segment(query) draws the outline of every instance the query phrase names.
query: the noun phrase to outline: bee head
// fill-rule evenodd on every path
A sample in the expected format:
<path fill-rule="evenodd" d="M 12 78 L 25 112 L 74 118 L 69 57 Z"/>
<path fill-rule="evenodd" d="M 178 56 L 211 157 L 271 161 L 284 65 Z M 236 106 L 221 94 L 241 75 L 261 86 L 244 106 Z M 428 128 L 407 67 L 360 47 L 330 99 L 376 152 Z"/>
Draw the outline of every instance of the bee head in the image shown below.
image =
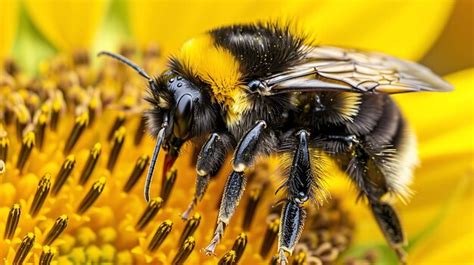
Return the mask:
<path fill-rule="evenodd" d="M 152 108 L 148 113 L 148 120 L 152 135 L 157 137 L 162 126 L 166 124 L 166 129 L 163 138 L 164 148 L 170 152 L 177 152 L 182 143 L 198 134 L 200 130 L 195 123 L 195 118 L 203 108 L 203 96 L 198 86 L 181 76 L 170 72 L 166 72 L 154 80 L 150 84 L 149 94 L 146 100 L 151 103 Z"/>
<path fill-rule="evenodd" d="M 152 78 L 141 68 L 126 58 L 120 55 L 107 52 L 101 52 L 97 55 L 106 55 L 125 64 L 133 69 L 148 81 L 148 95 L 145 99 L 153 106 L 147 113 L 148 126 L 152 135 L 156 138 L 156 142 L 146 180 L 144 192 L 146 201 L 150 200 L 150 187 L 155 165 L 162 145 L 167 152 L 164 165 L 163 172 L 168 172 L 178 155 L 179 150 L 184 142 L 207 131 L 214 127 L 217 119 L 217 115 L 213 105 L 210 100 L 208 95 L 204 94 L 198 85 L 175 73 L 168 71 L 156 78 Z"/>

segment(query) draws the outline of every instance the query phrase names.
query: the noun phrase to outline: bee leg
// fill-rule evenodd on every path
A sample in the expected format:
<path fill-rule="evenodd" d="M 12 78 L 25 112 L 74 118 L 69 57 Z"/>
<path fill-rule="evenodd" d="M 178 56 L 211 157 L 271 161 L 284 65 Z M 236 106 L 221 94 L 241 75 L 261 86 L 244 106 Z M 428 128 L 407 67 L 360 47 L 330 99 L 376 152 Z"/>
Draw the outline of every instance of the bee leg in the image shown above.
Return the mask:
<path fill-rule="evenodd" d="M 371 210 L 377 223 L 388 243 L 394 250 L 402 263 L 406 263 L 406 255 L 403 247 L 406 242 L 401 223 L 399 218 L 394 208 L 389 203 L 382 201 L 382 196 L 388 192 L 386 177 L 382 169 L 384 165 L 380 164 L 383 159 L 375 159 L 378 155 L 367 150 L 371 150 L 369 146 L 364 145 L 364 143 L 357 143 L 354 150 L 355 155 L 349 163 L 347 172 L 351 177 L 361 191 L 361 194 L 365 195 L 368 199 Z"/>
<path fill-rule="evenodd" d="M 259 152 L 263 141 L 266 124 L 264 121 L 258 121 L 255 126 L 246 133 L 239 142 L 235 151 L 233 159 L 233 170 L 227 179 L 224 189 L 217 220 L 217 226 L 214 233 L 214 236 L 209 245 L 206 247 L 205 252 L 209 255 L 213 254 L 216 246 L 220 241 L 224 233 L 224 231 L 235 211 L 238 205 L 245 188 L 246 178 L 244 174 L 244 170 L 251 165 L 254 159 Z"/>
<path fill-rule="evenodd" d="M 193 209 L 203 197 L 207 189 L 210 179 L 215 176 L 222 165 L 228 152 L 233 147 L 233 137 L 227 133 L 212 133 L 202 147 L 197 158 L 196 169 L 197 176 L 196 179 L 195 191 L 193 199 L 185 212 L 181 216 L 185 221 L 189 216 Z"/>
<path fill-rule="evenodd" d="M 373 201 L 369 200 L 369 202 L 373 215 L 375 218 L 387 241 L 396 253 L 401 263 L 406 264 L 406 254 L 403 248 L 406 242 L 405 239 L 402 226 L 399 218 L 394 208 L 389 203 L 380 201 L 381 200 Z"/>
<path fill-rule="evenodd" d="M 306 215 L 305 211 L 302 205 L 312 196 L 312 190 L 314 181 L 316 180 L 313 175 L 308 147 L 308 132 L 301 130 L 296 135 L 298 139 L 298 143 L 294 155 L 293 160 L 287 182 L 286 181 L 288 199 L 282 210 L 279 234 L 278 252 L 281 265 L 288 263 L 285 252 L 291 255 L 295 246 L 298 242 L 303 228 Z"/>

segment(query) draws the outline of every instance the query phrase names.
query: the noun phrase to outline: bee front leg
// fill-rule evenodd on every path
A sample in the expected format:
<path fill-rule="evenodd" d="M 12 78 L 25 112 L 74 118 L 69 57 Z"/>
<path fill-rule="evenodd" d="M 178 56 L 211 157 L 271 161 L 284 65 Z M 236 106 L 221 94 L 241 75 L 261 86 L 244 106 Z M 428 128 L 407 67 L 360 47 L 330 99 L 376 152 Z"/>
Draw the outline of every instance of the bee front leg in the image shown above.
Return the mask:
<path fill-rule="evenodd" d="M 239 142 L 235 151 L 233 159 L 233 171 L 229 176 L 225 185 L 217 220 L 217 226 L 214 233 L 214 236 L 210 243 L 205 250 L 208 255 L 213 254 L 216 246 L 220 241 L 224 233 L 224 231 L 235 211 L 238 205 L 245 188 L 246 178 L 243 171 L 252 164 L 255 158 L 262 150 L 262 145 L 263 145 L 269 142 L 264 139 L 272 134 L 266 134 L 267 126 L 264 121 L 258 121 L 255 126 L 246 133 Z"/>
<path fill-rule="evenodd" d="M 212 133 L 202 147 L 198 156 L 196 166 L 196 174 L 197 172 L 195 191 L 193 199 L 185 212 L 181 216 L 185 221 L 189 216 L 193 209 L 203 197 L 207 189 L 210 179 L 215 176 L 221 167 L 226 157 L 228 152 L 234 145 L 234 138 L 227 132 L 225 133 Z"/>

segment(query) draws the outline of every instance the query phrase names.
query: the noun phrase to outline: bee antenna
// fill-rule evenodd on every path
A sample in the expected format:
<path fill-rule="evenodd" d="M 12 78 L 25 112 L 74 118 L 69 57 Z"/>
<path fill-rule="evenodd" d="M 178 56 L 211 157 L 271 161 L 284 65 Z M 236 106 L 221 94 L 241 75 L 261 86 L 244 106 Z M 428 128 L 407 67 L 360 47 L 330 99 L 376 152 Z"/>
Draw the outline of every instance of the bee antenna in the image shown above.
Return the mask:
<path fill-rule="evenodd" d="M 152 88 L 156 89 L 156 87 L 154 83 L 154 81 L 144 70 L 134 63 L 125 57 L 121 55 L 113 53 L 106 51 L 102 51 L 97 54 L 98 57 L 103 55 L 108 56 L 116 60 L 117 60 L 133 69 L 143 77 L 147 79 L 149 83 Z"/>
<path fill-rule="evenodd" d="M 152 157 L 148 172 L 146 177 L 144 189 L 144 196 L 147 203 L 150 199 L 150 192 L 152 181 L 154 170 L 159 154 L 163 140 L 166 129 L 168 126 L 168 122 L 167 115 L 165 115 L 165 118 L 158 133 L 157 138 Z"/>

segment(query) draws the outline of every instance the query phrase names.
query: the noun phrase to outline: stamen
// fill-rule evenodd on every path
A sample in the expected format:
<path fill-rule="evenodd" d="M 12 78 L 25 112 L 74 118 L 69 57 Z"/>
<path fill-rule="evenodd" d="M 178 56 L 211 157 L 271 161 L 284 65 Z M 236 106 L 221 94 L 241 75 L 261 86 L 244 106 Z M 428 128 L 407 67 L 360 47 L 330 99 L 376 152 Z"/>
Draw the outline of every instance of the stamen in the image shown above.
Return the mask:
<path fill-rule="evenodd" d="M 107 165 L 107 169 L 111 170 L 112 171 L 115 165 L 123 145 L 125 138 L 126 131 L 124 126 L 121 127 L 115 131 L 113 139 L 113 145 L 109 155 L 109 159 Z"/>
<path fill-rule="evenodd" d="M 33 218 L 37 215 L 39 211 L 42 207 L 49 193 L 51 186 L 51 175 L 48 173 L 46 173 L 39 182 L 36 192 L 31 205 L 29 213 Z"/>
<path fill-rule="evenodd" d="M 20 204 L 14 204 L 10 210 L 7 219 L 7 221 L 5 226 L 4 239 L 12 239 L 17 228 L 21 213 L 21 208 Z"/>
<path fill-rule="evenodd" d="M 160 224 L 155 233 L 148 246 L 148 250 L 151 252 L 156 251 L 161 245 L 170 233 L 172 229 L 174 223 L 170 220 L 166 220 Z"/>
<path fill-rule="evenodd" d="M 225 253 L 225 255 L 219 260 L 218 264 L 221 265 L 231 265 L 236 264 L 236 254 L 234 250 L 230 250 L 229 252 Z"/>
<path fill-rule="evenodd" d="M 35 238 L 35 237 L 34 233 L 28 233 L 23 239 L 15 255 L 13 262 L 14 265 L 19 265 L 23 264 L 23 263 L 34 244 Z"/>
<path fill-rule="evenodd" d="M 90 101 L 88 105 L 89 123 L 89 127 L 93 125 L 96 119 L 96 115 L 99 104 L 100 98 L 97 96 L 93 96 Z"/>
<path fill-rule="evenodd" d="M 28 159 L 35 144 L 35 137 L 34 133 L 30 131 L 23 138 L 21 147 L 16 166 L 20 171 L 22 171 L 24 167 L 26 162 Z"/>
<path fill-rule="evenodd" d="M 181 246 L 177 253 L 172 262 L 173 265 L 178 264 L 183 264 L 189 256 L 193 250 L 195 246 L 195 239 L 191 236 L 186 239 L 183 245 L 181 245 Z"/>
<path fill-rule="evenodd" d="M 122 127 L 126 120 L 126 117 L 124 112 L 120 112 L 114 122 L 114 123 L 109 131 L 107 139 L 109 142 L 114 136 L 116 131 L 121 127 Z"/>
<path fill-rule="evenodd" d="M 43 242 L 43 245 L 51 245 L 60 235 L 66 228 L 68 224 L 68 216 L 66 215 L 61 215 L 61 216 L 57 218 L 53 226 L 49 232 L 48 233 Z"/>
<path fill-rule="evenodd" d="M 149 156 L 145 155 L 143 155 L 137 159 L 135 166 L 122 190 L 128 193 L 128 192 L 132 191 L 131 190 L 136 184 L 144 172 L 149 162 Z"/>
<path fill-rule="evenodd" d="M 0 123 L 0 160 L 7 161 L 8 153 L 9 146 L 10 144 L 7 132 L 4 129 Z"/>
<path fill-rule="evenodd" d="M 158 197 L 157 198 L 150 200 L 150 201 L 135 226 L 135 229 L 139 231 L 143 230 L 156 215 L 161 208 L 163 204 L 163 202 L 162 198 Z"/>
<path fill-rule="evenodd" d="M 78 141 L 78 140 L 84 131 L 87 126 L 89 121 L 89 117 L 88 112 L 83 112 L 83 113 L 79 115 L 76 119 L 73 127 L 66 142 L 63 152 L 65 154 L 70 153 L 70 152 Z M 53 113 L 54 115 L 54 110 Z"/>
<path fill-rule="evenodd" d="M 247 235 L 245 233 L 241 233 L 237 238 L 234 243 L 232 249 L 234 252 L 235 250 L 235 263 L 238 263 L 242 256 L 243 256 L 243 252 L 244 252 L 247 245 L 248 241 Z"/>
<path fill-rule="evenodd" d="M 39 150 L 41 150 L 43 146 L 45 136 L 45 132 L 47 119 L 46 115 L 43 113 L 39 115 L 38 122 L 36 126 L 35 131 L 36 136 Z"/>
<path fill-rule="evenodd" d="M 265 259 L 268 255 L 278 236 L 279 226 L 280 226 L 280 222 L 279 218 L 274 218 L 276 219 L 271 220 L 268 225 L 262 243 L 260 251 L 260 256 Z"/>
<path fill-rule="evenodd" d="M 58 98 L 57 98 L 53 101 L 52 108 L 50 124 L 50 128 L 54 131 L 58 131 L 57 130 L 59 119 L 60 113 L 62 106 L 62 101 Z"/>
<path fill-rule="evenodd" d="M 56 253 L 57 252 L 55 248 L 48 246 L 44 246 L 39 260 L 39 265 L 50 265 L 53 258 Z"/>
<path fill-rule="evenodd" d="M 101 177 L 98 181 L 95 182 L 89 191 L 83 199 L 79 205 L 77 209 L 77 213 L 82 214 L 88 210 L 97 199 L 102 192 L 105 186 L 106 181 L 105 177 Z"/>
<path fill-rule="evenodd" d="M 160 191 L 160 197 L 163 198 L 164 203 L 166 203 L 170 196 L 172 190 L 176 181 L 177 174 L 177 170 L 175 169 L 172 170 L 166 174 L 166 176 Z"/>
<path fill-rule="evenodd" d="M 250 191 L 250 195 L 245 208 L 244 218 L 243 219 L 242 226 L 244 231 L 249 231 L 251 227 L 252 221 L 253 221 L 255 216 L 256 210 L 263 196 L 262 196 L 264 191 L 268 185 L 263 185 L 263 186 L 255 188 Z"/>
<path fill-rule="evenodd" d="M 142 140 L 144 135 L 145 135 L 146 127 L 146 120 L 143 116 L 142 118 L 141 116 L 139 124 L 136 130 L 134 137 L 134 145 L 136 146 L 140 144 Z"/>
<path fill-rule="evenodd" d="M 102 148 L 100 143 L 96 143 L 91 150 L 85 165 L 82 171 L 79 182 L 80 185 L 85 185 L 89 179 L 94 169 L 101 154 L 101 150 Z"/>
<path fill-rule="evenodd" d="M 20 141 L 23 137 L 23 133 L 28 123 L 30 116 L 29 118 L 29 113 L 26 107 L 27 106 L 21 105 L 18 107 L 18 111 L 16 111 L 16 132 L 18 141 Z"/>
<path fill-rule="evenodd" d="M 200 224 L 201 219 L 201 215 L 199 213 L 195 213 L 192 217 L 187 220 L 185 227 L 182 233 L 178 242 L 178 245 L 181 246 L 184 242 L 185 240 L 191 236 L 193 236 L 194 232 L 196 231 Z"/>
<path fill-rule="evenodd" d="M 52 188 L 52 195 L 55 196 L 57 195 L 64 185 L 69 177 L 71 173 L 74 168 L 76 161 L 74 155 L 69 155 L 66 159 L 62 165 L 62 166 L 56 177 L 55 181 Z"/>

